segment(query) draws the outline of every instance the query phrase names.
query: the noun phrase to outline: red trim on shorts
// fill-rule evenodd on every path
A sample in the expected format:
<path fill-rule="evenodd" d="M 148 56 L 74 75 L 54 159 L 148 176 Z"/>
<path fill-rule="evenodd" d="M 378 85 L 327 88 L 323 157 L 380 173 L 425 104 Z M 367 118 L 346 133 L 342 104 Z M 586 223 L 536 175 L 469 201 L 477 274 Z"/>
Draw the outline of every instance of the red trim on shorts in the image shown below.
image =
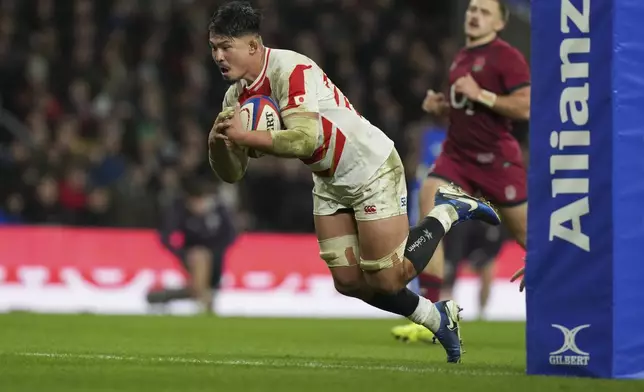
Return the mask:
<path fill-rule="evenodd" d="M 496 206 L 504 208 L 510 208 L 519 206 L 528 202 L 528 198 L 524 199 L 518 201 L 502 203 L 493 201 L 486 197 L 488 201 Z"/>
<path fill-rule="evenodd" d="M 458 183 L 458 182 L 441 175 L 436 174 L 432 172 L 431 172 L 429 173 L 428 173 L 427 177 L 431 177 L 443 180 L 447 182 L 448 183 L 452 183 L 458 186 L 463 189 L 467 189 L 470 187 L 467 187 L 462 184 Z"/>

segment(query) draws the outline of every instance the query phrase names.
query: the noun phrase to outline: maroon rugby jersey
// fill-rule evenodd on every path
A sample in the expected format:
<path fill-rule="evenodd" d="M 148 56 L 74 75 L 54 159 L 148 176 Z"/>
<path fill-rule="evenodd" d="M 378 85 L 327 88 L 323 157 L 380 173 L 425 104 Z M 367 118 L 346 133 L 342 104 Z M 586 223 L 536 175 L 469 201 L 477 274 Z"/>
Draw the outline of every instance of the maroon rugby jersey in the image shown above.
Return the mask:
<path fill-rule="evenodd" d="M 491 109 L 479 103 L 470 101 L 461 94 L 455 93 L 453 85 L 457 79 L 470 73 L 482 89 L 501 95 L 507 95 L 520 88 L 530 84 L 529 66 L 520 51 L 498 38 L 490 43 L 476 47 L 462 49 L 455 57 L 450 69 L 450 89 L 446 97 L 451 106 L 447 138 L 444 145 L 444 151 L 448 155 L 463 159 L 472 160 L 484 164 L 493 162 L 498 158 L 513 162 L 521 159 L 521 155 L 519 145 L 511 134 L 512 128 L 511 120 L 495 112 Z"/>

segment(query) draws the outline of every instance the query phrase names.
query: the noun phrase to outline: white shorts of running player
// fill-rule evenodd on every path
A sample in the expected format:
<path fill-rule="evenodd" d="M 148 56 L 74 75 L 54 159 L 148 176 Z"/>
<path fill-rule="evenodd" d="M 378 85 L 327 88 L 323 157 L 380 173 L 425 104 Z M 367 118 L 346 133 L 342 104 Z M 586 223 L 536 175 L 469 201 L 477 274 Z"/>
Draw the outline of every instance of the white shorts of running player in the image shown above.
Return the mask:
<path fill-rule="evenodd" d="M 313 190 L 313 214 L 323 216 L 331 215 L 342 209 L 353 209 L 356 221 L 366 221 L 382 219 L 407 214 L 407 189 L 403 164 L 396 150 L 394 148 L 391 154 L 373 176 L 367 180 L 365 184 L 354 188 L 334 186 L 318 181 L 317 180 Z"/>

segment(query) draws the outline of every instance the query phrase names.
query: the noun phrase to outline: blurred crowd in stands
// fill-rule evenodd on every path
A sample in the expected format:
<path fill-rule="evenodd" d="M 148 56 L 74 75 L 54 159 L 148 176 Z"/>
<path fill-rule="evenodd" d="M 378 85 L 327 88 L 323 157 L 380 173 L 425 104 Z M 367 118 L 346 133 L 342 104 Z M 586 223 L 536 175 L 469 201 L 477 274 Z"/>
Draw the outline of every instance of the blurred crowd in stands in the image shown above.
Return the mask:
<path fill-rule="evenodd" d="M 277 160 L 266 157 L 252 162 L 244 182 L 237 185 L 219 184 L 207 163 L 207 134 L 220 108 L 226 86 L 211 59 L 207 39 L 207 21 L 221 1 L 181 0 L 0 0 L 0 89 L 2 125 L 0 129 L 0 218 L 1 222 L 120 227 L 157 227 L 162 211 L 181 194 L 184 180 L 201 178 L 233 212 L 240 230 L 312 232 L 311 173 L 297 160 Z M 403 156 L 413 157 L 409 143 L 429 121 L 419 107 L 427 89 L 444 89 L 446 70 L 459 44 L 450 37 L 449 1 L 417 2 L 413 9 L 405 2 L 390 0 L 261 0 L 253 2 L 264 10 L 263 38 L 266 45 L 296 50 L 314 59 L 346 94 L 358 110 L 390 136 Z M 407 165 L 410 175 L 415 166 L 411 157 Z"/>

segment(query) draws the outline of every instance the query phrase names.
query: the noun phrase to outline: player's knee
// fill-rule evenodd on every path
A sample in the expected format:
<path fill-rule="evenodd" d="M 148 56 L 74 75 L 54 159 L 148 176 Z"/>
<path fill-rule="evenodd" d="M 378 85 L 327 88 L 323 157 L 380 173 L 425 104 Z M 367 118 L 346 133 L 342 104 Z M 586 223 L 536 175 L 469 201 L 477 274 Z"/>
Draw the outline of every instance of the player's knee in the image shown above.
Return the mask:
<path fill-rule="evenodd" d="M 340 237 L 336 237 L 325 240 L 319 241 L 320 255 L 330 269 L 332 273 L 336 290 L 341 294 L 351 297 L 360 298 L 367 297 L 368 293 L 365 292 L 367 287 L 362 276 L 361 272 L 357 267 L 358 263 L 359 247 L 358 239 L 356 235 L 348 235 Z M 346 268 L 354 266 L 354 268 Z"/>
<path fill-rule="evenodd" d="M 360 267 L 363 271 L 368 272 L 374 272 L 389 269 L 395 266 L 403 263 L 404 257 L 405 248 L 407 241 L 406 237 L 405 240 L 396 248 L 390 253 L 376 260 L 369 260 L 361 258 L 360 261 Z"/>
<path fill-rule="evenodd" d="M 411 278 L 415 277 L 415 272 L 412 266 L 407 266 L 404 262 L 404 255 L 406 240 L 389 254 L 377 260 L 370 260 L 360 259 L 360 266 L 364 273 L 365 278 L 370 287 L 375 291 L 393 294 L 403 289 Z"/>

